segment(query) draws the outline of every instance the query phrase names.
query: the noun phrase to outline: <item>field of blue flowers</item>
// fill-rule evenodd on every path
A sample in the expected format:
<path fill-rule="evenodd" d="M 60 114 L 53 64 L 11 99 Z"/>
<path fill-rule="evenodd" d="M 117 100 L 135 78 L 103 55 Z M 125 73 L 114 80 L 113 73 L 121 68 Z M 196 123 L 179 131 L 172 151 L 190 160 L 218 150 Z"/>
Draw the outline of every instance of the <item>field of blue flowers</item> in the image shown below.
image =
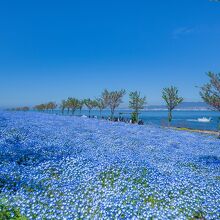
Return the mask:
<path fill-rule="evenodd" d="M 113 123 L 101 120 L 30 112 L 0 112 L 0 219 L 147 219 L 220 219 L 220 141 L 215 137 L 181 131 L 177 131 L 151 126 L 142 126 L 119 123 Z"/>

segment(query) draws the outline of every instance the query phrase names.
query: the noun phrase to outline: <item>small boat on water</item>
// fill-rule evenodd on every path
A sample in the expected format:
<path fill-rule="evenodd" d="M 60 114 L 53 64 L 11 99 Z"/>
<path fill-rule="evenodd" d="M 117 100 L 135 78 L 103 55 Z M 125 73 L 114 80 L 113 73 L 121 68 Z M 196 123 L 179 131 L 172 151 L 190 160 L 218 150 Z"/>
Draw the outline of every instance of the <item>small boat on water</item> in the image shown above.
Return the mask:
<path fill-rule="evenodd" d="M 200 122 L 209 123 L 211 120 L 211 118 L 201 117 L 203 118 L 198 118 L 198 122 Z"/>

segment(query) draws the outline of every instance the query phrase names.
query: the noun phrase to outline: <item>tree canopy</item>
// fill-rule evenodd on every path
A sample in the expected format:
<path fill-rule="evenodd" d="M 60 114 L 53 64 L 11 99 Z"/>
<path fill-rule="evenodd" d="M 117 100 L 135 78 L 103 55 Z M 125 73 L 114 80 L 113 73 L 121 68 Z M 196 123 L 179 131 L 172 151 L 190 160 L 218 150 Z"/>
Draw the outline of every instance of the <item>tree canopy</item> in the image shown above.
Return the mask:
<path fill-rule="evenodd" d="M 215 110 L 220 111 L 220 73 L 218 74 L 216 74 L 212 72 L 208 72 L 207 74 L 209 78 L 210 82 L 202 86 L 200 91 L 200 95 L 204 102 L 205 102 Z"/>
<path fill-rule="evenodd" d="M 181 97 L 179 97 L 178 93 L 178 89 L 176 87 L 172 86 L 171 87 L 165 88 L 163 89 L 162 93 L 162 97 L 165 101 L 168 109 L 168 121 L 171 122 L 172 120 L 172 110 L 176 108 L 175 107 L 179 105 L 183 100 L 183 98 Z"/>
<path fill-rule="evenodd" d="M 130 98 L 129 103 L 129 108 L 133 109 L 134 111 L 134 119 L 135 117 L 134 121 L 137 122 L 138 122 L 138 120 L 139 110 L 144 109 L 144 105 L 146 104 L 146 97 L 141 97 L 140 92 L 136 91 L 134 92 L 130 92 L 129 97 Z"/>

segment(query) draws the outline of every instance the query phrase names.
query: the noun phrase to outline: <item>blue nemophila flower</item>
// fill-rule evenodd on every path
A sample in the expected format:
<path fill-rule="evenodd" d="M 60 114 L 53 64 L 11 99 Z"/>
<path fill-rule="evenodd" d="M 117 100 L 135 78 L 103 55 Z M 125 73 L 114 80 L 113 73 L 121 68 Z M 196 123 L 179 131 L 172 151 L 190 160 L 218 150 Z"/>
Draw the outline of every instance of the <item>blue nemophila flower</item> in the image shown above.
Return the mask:
<path fill-rule="evenodd" d="M 0 204 L 18 209 L 20 213 L 30 219 L 147 219 L 151 218 L 160 219 L 184 219 L 192 217 L 210 219 L 219 219 L 220 199 L 220 141 L 212 137 L 189 133 L 162 129 L 152 126 L 131 126 L 121 123 L 114 123 L 90 119 L 35 113 L 14 113 L 0 112 Z"/>

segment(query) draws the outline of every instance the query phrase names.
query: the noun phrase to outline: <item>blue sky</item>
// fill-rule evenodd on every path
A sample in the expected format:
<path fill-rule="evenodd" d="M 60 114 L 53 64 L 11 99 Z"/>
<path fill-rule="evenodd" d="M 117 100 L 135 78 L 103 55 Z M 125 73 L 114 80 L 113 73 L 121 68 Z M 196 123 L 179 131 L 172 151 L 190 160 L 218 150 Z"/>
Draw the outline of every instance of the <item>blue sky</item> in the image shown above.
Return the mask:
<path fill-rule="evenodd" d="M 162 104 L 161 93 L 162 88 L 175 84 L 186 101 L 200 101 L 197 85 L 201 85 L 208 80 L 204 72 L 211 71 L 220 72 L 220 3 L 203 0 L 159 0 L 155 1 L 149 0 L 88 0 L 72 1 L 44 0 L 32 1 L 28 0 L 0 1 L 0 106 L 30 105 L 51 100 L 58 102 L 62 99 L 72 95 L 80 98 L 97 97 L 104 88 L 115 89 L 125 88 L 129 91 L 138 90 L 146 96 L 149 104 Z M 124 98 L 126 103 L 128 98 Z"/>

